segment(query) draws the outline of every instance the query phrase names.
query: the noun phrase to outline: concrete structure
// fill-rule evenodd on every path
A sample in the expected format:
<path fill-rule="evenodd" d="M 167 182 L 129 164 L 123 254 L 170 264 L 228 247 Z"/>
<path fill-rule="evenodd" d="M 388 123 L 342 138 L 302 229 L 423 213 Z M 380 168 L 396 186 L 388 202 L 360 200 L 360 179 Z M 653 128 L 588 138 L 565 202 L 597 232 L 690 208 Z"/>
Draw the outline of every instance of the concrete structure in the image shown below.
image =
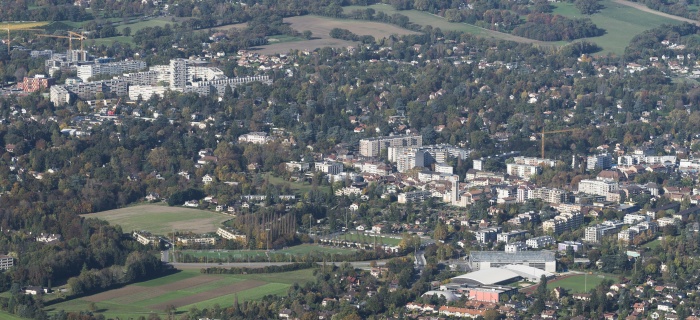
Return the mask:
<path fill-rule="evenodd" d="M 585 229 L 584 241 L 594 243 L 599 243 L 602 238 L 616 232 L 625 224 L 621 221 L 611 220 L 613 221 L 606 221 L 600 224 L 590 226 Z"/>
<path fill-rule="evenodd" d="M 144 245 L 155 245 L 159 244 L 159 238 L 147 232 L 143 231 L 139 232 L 135 231 L 132 236 L 133 236 L 136 241 Z"/>
<path fill-rule="evenodd" d="M 55 83 L 53 78 L 48 78 L 43 75 L 37 75 L 31 78 L 25 77 L 22 82 L 18 84 L 18 87 L 25 92 L 29 93 L 38 91 L 48 88 Z"/>
<path fill-rule="evenodd" d="M 592 155 L 587 157 L 587 170 L 592 171 L 590 170 L 603 169 L 607 169 L 611 168 L 613 160 L 611 154 L 603 153 L 605 154 Z"/>
<path fill-rule="evenodd" d="M 514 287 L 506 286 L 479 286 L 468 288 L 468 300 L 492 303 L 499 303 L 503 297 L 509 297 L 517 293 L 518 289 Z"/>
<path fill-rule="evenodd" d="M 14 263 L 14 258 L 10 256 L 6 255 L 0 255 L 0 270 L 7 270 L 13 267 Z"/>
<path fill-rule="evenodd" d="M 287 171 L 293 172 L 296 171 L 301 172 L 308 171 L 310 168 L 310 164 L 306 162 L 303 162 L 291 161 L 284 164 Z"/>
<path fill-rule="evenodd" d="M 500 242 L 506 242 L 506 243 L 510 242 L 519 237 L 524 237 L 527 233 L 527 231 L 523 230 L 513 230 L 513 231 L 501 233 L 497 235 L 497 241 Z"/>
<path fill-rule="evenodd" d="M 274 140 L 275 139 L 267 135 L 267 133 L 263 132 L 250 132 L 252 133 L 244 134 L 238 137 L 238 142 L 240 143 L 244 143 L 265 144 L 269 142 Z"/>
<path fill-rule="evenodd" d="M 487 243 L 496 241 L 497 237 L 497 234 L 501 232 L 501 228 L 499 227 L 494 227 L 490 228 L 487 228 L 481 229 L 477 231 L 474 233 L 477 241 L 480 243 Z"/>
<path fill-rule="evenodd" d="M 368 157 L 378 157 L 381 151 L 390 147 L 418 147 L 422 146 L 422 135 L 400 135 L 398 136 L 389 136 L 364 139 L 360 140 L 359 150 L 360 148 L 360 155 Z"/>
<path fill-rule="evenodd" d="M 205 236 L 201 237 L 197 237 L 195 236 L 191 237 L 185 236 L 181 236 L 183 237 L 176 237 L 177 242 L 181 244 L 182 245 L 190 245 L 201 244 L 212 245 L 216 244 L 217 239 L 218 238 Z"/>
<path fill-rule="evenodd" d="M 649 221 L 650 217 L 646 215 L 632 214 L 628 214 L 623 217 L 623 223 L 626 224 L 636 224 L 642 222 Z"/>
<path fill-rule="evenodd" d="M 556 243 L 554 238 L 550 236 L 539 236 L 541 237 L 537 237 L 526 240 L 525 244 L 526 243 L 528 247 L 535 249 L 539 249 L 552 245 Z"/>
<path fill-rule="evenodd" d="M 451 279 L 451 283 L 469 285 L 491 285 L 507 283 L 511 283 L 518 280 L 521 278 L 519 274 L 509 270 L 500 268 L 485 268 L 483 269 L 458 276 Z"/>
<path fill-rule="evenodd" d="M 516 242 L 506 244 L 504 250 L 504 251 L 509 253 L 513 253 L 521 251 L 525 251 L 529 248 L 528 247 L 525 243 L 525 242 L 520 241 L 516 241 Z"/>
<path fill-rule="evenodd" d="M 336 175 L 340 173 L 342 173 L 344 168 L 342 163 L 338 162 L 335 162 L 326 161 L 322 162 L 318 162 L 314 163 L 314 167 L 316 171 L 319 171 L 327 174 Z"/>
<path fill-rule="evenodd" d="M 583 244 L 581 242 L 571 241 L 565 241 L 558 244 L 558 251 L 566 251 L 569 247 L 573 247 L 574 252 L 577 252 L 583 248 Z"/>
<path fill-rule="evenodd" d="M 115 80 L 97 81 L 95 82 L 79 83 L 71 85 L 59 86 L 52 86 L 50 90 L 50 101 L 56 105 L 62 105 L 70 102 L 74 96 L 84 100 L 94 99 L 97 94 L 101 93 L 108 97 L 111 96 L 126 96 L 128 92 L 127 82 L 123 80 Z"/>
<path fill-rule="evenodd" d="M 520 164 L 536 166 L 541 166 L 543 165 L 553 167 L 556 165 L 556 160 L 542 158 L 530 157 L 518 156 L 513 158 L 515 164 Z"/>
<path fill-rule="evenodd" d="M 544 221 L 542 225 L 544 232 L 549 233 L 556 235 L 563 233 L 564 231 L 573 230 L 579 228 L 583 223 L 583 213 L 576 211 L 572 212 L 564 212 L 550 220 Z"/>
<path fill-rule="evenodd" d="M 524 251 L 513 253 L 509 253 L 497 251 L 472 251 L 469 257 L 469 264 L 472 270 L 479 270 L 489 268 L 494 268 L 512 264 L 524 265 L 544 270 L 552 273 L 556 272 L 556 264 L 555 255 L 553 252 L 545 251 Z"/>
<path fill-rule="evenodd" d="M 540 174 L 542 171 L 542 167 L 535 165 L 521 164 L 513 163 L 509 163 L 506 165 L 507 169 L 506 172 L 510 175 L 516 176 L 524 179 L 529 180 L 531 176 Z"/>
<path fill-rule="evenodd" d="M 617 182 L 613 181 L 595 180 L 588 179 L 584 179 L 579 182 L 578 191 L 582 193 L 598 195 L 606 196 L 610 193 L 615 192 L 619 190 L 619 186 Z"/>
<path fill-rule="evenodd" d="M 145 69 L 147 65 L 144 61 L 136 60 L 125 60 L 125 61 L 102 63 L 88 64 L 77 66 L 77 76 L 85 82 L 89 81 L 90 78 L 103 75 L 118 75 L 129 72 L 138 71 Z"/>
<path fill-rule="evenodd" d="M 398 197 L 398 203 L 403 204 L 410 202 L 422 202 L 428 199 L 433 195 L 430 191 L 411 191 L 413 192 L 408 192 L 399 194 Z"/>
<path fill-rule="evenodd" d="M 223 227 L 219 227 L 217 230 L 216 234 L 223 238 L 223 239 L 240 241 L 241 242 L 246 243 L 247 239 L 246 235 L 242 234 L 239 233 L 232 229 Z"/>

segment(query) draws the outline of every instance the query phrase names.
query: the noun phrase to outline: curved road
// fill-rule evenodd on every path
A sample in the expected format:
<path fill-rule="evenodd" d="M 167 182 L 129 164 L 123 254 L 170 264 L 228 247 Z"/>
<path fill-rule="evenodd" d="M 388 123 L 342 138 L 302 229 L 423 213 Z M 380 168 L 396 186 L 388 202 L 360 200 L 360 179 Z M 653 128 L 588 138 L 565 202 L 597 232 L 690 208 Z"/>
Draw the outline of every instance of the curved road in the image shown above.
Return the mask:
<path fill-rule="evenodd" d="M 648 8 L 646 5 L 638 3 L 625 0 L 611 0 L 615 3 L 627 6 L 646 12 L 667 18 L 679 21 L 686 22 L 698 25 L 700 25 L 700 22 L 682 17 L 666 13 Z"/>

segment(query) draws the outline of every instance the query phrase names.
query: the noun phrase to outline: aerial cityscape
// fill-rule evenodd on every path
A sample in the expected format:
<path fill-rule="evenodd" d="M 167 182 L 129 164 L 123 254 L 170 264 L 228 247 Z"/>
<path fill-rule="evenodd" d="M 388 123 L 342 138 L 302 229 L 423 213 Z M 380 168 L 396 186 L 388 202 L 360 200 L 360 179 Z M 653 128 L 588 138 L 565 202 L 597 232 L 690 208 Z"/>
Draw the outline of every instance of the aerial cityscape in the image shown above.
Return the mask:
<path fill-rule="evenodd" d="M 72 320 L 381 319 L 700 319 L 700 4 L 693 1 L 611 0 L 248 0 L 9 0 L 0 4 L 0 319 Z"/>

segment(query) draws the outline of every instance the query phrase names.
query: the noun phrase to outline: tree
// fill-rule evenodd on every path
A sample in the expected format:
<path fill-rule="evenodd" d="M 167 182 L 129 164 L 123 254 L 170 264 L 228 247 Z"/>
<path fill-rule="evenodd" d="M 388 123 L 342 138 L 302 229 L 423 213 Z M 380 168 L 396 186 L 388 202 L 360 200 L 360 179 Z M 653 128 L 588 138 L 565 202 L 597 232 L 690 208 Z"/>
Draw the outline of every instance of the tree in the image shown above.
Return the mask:
<path fill-rule="evenodd" d="M 576 0 L 575 3 L 576 8 L 583 14 L 588 15 L 594 14 L 595 13 L 603 7 L 599 4 L 598 0 Z"/>
<path fill-rule="evenodd" d="M 131 28 L 127 26 L 122 29 L 122 35 L 128 37 L 131 35 Z"/>

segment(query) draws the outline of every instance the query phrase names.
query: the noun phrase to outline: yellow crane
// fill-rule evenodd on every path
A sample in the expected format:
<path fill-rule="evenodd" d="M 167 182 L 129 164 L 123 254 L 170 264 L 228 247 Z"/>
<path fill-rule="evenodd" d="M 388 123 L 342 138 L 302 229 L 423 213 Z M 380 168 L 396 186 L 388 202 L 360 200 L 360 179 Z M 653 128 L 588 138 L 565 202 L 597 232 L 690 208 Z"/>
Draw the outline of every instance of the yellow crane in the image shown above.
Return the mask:
<path fill-rule="evenodd" d="M 7 24 L 5 28 L 1 28 L 2 30 L 6 30 L 7 32 L 7 44 L 8 56 L 9 56 L 11 48 L 11 36 L 10 32 L 13 31 L 44 31 L 43 29 L 25 28 L 10 28 L 9 24 Z"/>
<path fill-rule="evenodd" d="M 541 142 L 541 158 L 544 159 L 545 157 L 545 135 L 548 134 L 558 133 L 571 132 L 579 130 L 580 129 L 573 128 L 575 129 L 567 129 L 548 131 L 544 131 L 544 127 L 542 128 L 541 137 L 542 141 Z"/>
<path fill-rule="evenodd" d="M 81 40 L 80 41 L 81 54 L 84 55 L 83 44 L 83 40 L 88 39 L 84 35 L 77 33 L 69 31 L 68 30 L 69 35 L 67 36 L 58 35 L 40 34 L 37 36 L 42 37 L 47 37 L 56 38 L 69 39 L 69 51 L 72 51 L 72 41 L 73 39 L 77 40 Z M 84 60 L 87 58 L 83 56 L 81 59 Z"/>

